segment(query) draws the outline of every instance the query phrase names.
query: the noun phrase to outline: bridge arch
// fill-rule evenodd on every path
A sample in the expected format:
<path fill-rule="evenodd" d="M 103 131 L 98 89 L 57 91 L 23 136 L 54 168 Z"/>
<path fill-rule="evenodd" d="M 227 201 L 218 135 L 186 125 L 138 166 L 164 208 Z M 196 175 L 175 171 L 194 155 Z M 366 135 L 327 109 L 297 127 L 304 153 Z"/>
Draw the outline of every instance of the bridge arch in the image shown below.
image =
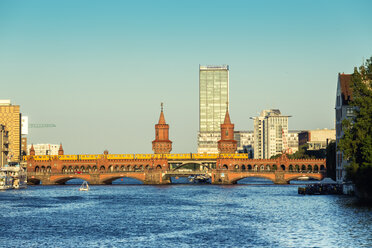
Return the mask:
<path fill-rule="evenodd" d="M 144 183 L 144 182 L 143 178 L 135 176 L 136 175 L 128 175 L 124 176 L 115 176 L 109 177 L 101 181 L 105 184 L 112 184 L 112 182 L 118 179 L 123 178 L 129 178 L 134 179 L 140 181 L 143 185 Z"/>
<path fill-rule="evenodd" d="M 323 179 L 323 176 L 320 174 L 306 174 L 307 175 L 305 176 L 310 178 L 308 179 L 317 180 L 319 181 Z M 304 176 L 303 174 L 299 174 L 299 175 L 294 176 L 286 179 L 287 183 L 291 182 L 289 181 L 295 180 Z"/>
<path fill-rule="evenodd" d="M 275 179 L 275 175 L 274 177 L 270 177 L 270 175 L 266 175 L 262 174 L 263 175 L 258 174 L 256 175 L 249 175 L 239 176 L 231 180 L 232 185 L 233 184 L 235 184 L 239 181 L 246 178 L 260 178 L 267 179 L 274 183 Z"/>
<path fill-rule="evenodd" d="M 56 179 L 53 181 L 51 181 L 51 183 L 58 184 L 62 184 L 62 185 L 66 183 L 68 181 L 74 179 L 80 179 L 84 181 L 86 181 L 90 184 L 91 184 L 90 180 L 87 179 L 89 178 L 79 175 L 81 174 L 77 174 L 72 176 L 71 175 L 66 177 L 67 176 L 63 177 L 60 177 Z"/>
<path fill-rule="evenodd" d="M 40 185 L 42 183 L 40 179 L 35 177 L 33 178 L 27 178 L 27 183 L 31 185 Z"/>

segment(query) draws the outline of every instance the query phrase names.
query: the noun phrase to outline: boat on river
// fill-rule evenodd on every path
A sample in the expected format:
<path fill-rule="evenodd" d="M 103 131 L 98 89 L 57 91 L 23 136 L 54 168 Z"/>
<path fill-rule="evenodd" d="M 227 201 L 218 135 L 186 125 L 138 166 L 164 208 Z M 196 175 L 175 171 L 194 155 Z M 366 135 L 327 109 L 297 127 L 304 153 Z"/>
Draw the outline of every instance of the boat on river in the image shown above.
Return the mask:
<path fill-rule="evenodd" d="M 90 189 L 89 185 L 88 185 L 87 181 L 84 181 L 82 185 L 80 186 L 79 191 L 89 191 Z"/>
<path fill-rule="evenodd" d="M 209 177 L 205 175 L 192 175 L 188 177 L 189 181 L 189 182 L 194 183 L 209 183 Z"/>
<path fill-rule="evenodd" d="M 27 175 L 25 169 L 18 165 L 10 166 L 9 165 L 1 168 L 0 169 L 0 190 L 13 189 L 18 189 L 27 188 Z"/>

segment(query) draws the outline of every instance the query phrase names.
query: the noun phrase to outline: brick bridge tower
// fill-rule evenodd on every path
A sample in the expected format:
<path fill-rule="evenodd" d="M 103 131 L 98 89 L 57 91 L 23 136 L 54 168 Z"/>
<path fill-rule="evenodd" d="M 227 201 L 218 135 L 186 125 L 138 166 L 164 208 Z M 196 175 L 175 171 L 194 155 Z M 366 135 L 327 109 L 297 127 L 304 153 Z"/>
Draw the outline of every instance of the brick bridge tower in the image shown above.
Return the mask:
<path fill-rule="evenodd" d="M 61 143 L 58 151 L 58 155 L 64 155 L 64 151 Z"/>
<path fill-rule="evenodd" d="M 32 143 L 30 150 L 29 155 L 34 156 L 35 156 L 35 150 L 33 146 L 33 145 Z"/>
<path fill-rule="evenodd" d="M 229 113 L 227 108 L 225 117 L 224 122 L 221 126 L 221 140 L 218 141 L 218 147 L 219 153 L 235 153 L 237 149 L 237 142 L 234 138 L 234 124 L 231 123 Z"/>
<path fill-rule="evenodd" d="M 155 154 L 169 154 L 172 149 L 172 141 L 169 140 L 169 126 L 170 125 L 166 124 L 163 112 L 163 103 L 161 103 L 161 111 L 159 120 L 158 124 L 155 125 L 155 139 L 152 143 L 152 150 L 153 150 Z"/>

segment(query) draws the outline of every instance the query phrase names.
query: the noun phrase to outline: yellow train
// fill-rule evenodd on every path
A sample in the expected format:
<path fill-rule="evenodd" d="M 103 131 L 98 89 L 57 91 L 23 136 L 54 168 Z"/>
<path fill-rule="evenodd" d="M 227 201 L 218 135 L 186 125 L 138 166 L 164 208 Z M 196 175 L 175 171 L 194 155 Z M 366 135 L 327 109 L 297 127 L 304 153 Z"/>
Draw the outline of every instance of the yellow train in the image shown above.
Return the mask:
<path fill-rule="evenodd" d="M 118 159 L 118 160 L 129 159 L 127 160 L 136 159 L 157 159 L 166 158 L 172 160 L 176 160 L 199 159 L 210 159 L 225 158 L 244 159 L 248 159 L 248 154 L 237 153 L 233 154 L 216 154 L 194 153 L 183 153 L 179 154 L 110 154 L 106 155 L 107 159 L 113 160 Z M 73 160 L 94 160 L 103 158 L 105 155 L 101 154 L 87 154 L 85 155 L 42 155 L 34 156 L 33 155 L 34 159 L 39 161 L 55 159 L 57 158 L 60 160 L 70 161 Z M 23 156 L 23 160 L 27 160 L 33 156 Z"/>

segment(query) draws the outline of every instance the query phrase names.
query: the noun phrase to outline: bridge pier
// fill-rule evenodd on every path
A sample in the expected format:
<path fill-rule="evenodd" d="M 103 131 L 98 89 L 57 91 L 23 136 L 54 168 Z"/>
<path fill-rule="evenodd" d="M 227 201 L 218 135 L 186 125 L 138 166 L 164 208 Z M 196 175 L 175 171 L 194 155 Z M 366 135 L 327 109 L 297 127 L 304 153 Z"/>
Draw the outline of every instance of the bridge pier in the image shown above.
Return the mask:
<path fill-rule="evenodd" d="M 274 184 L 279 184 L 283 185 L 285 184 L 289 184 L 289 182 L 285 180 L 284 176 L 285 174 L 285 172 L 283 171 L 278 170 L 276 171 L 275 172 L 275 179 Z"/>
<path fill-rule="evenodd" d="M 147 173 L 146 172 L 144 184 L 150 185 L 154 185 L 169 184 L 171 183 L 171 178 L 166 175 L 165 174 L 163 171 L 155 171 Z"/>
<path fill-rule="evenodd" d="M 213 172 L 211 176 L 211 184 L 219 184 L 221 185 L 234 184 L 229 178 L 228 173 L 220 172 Z"/>

